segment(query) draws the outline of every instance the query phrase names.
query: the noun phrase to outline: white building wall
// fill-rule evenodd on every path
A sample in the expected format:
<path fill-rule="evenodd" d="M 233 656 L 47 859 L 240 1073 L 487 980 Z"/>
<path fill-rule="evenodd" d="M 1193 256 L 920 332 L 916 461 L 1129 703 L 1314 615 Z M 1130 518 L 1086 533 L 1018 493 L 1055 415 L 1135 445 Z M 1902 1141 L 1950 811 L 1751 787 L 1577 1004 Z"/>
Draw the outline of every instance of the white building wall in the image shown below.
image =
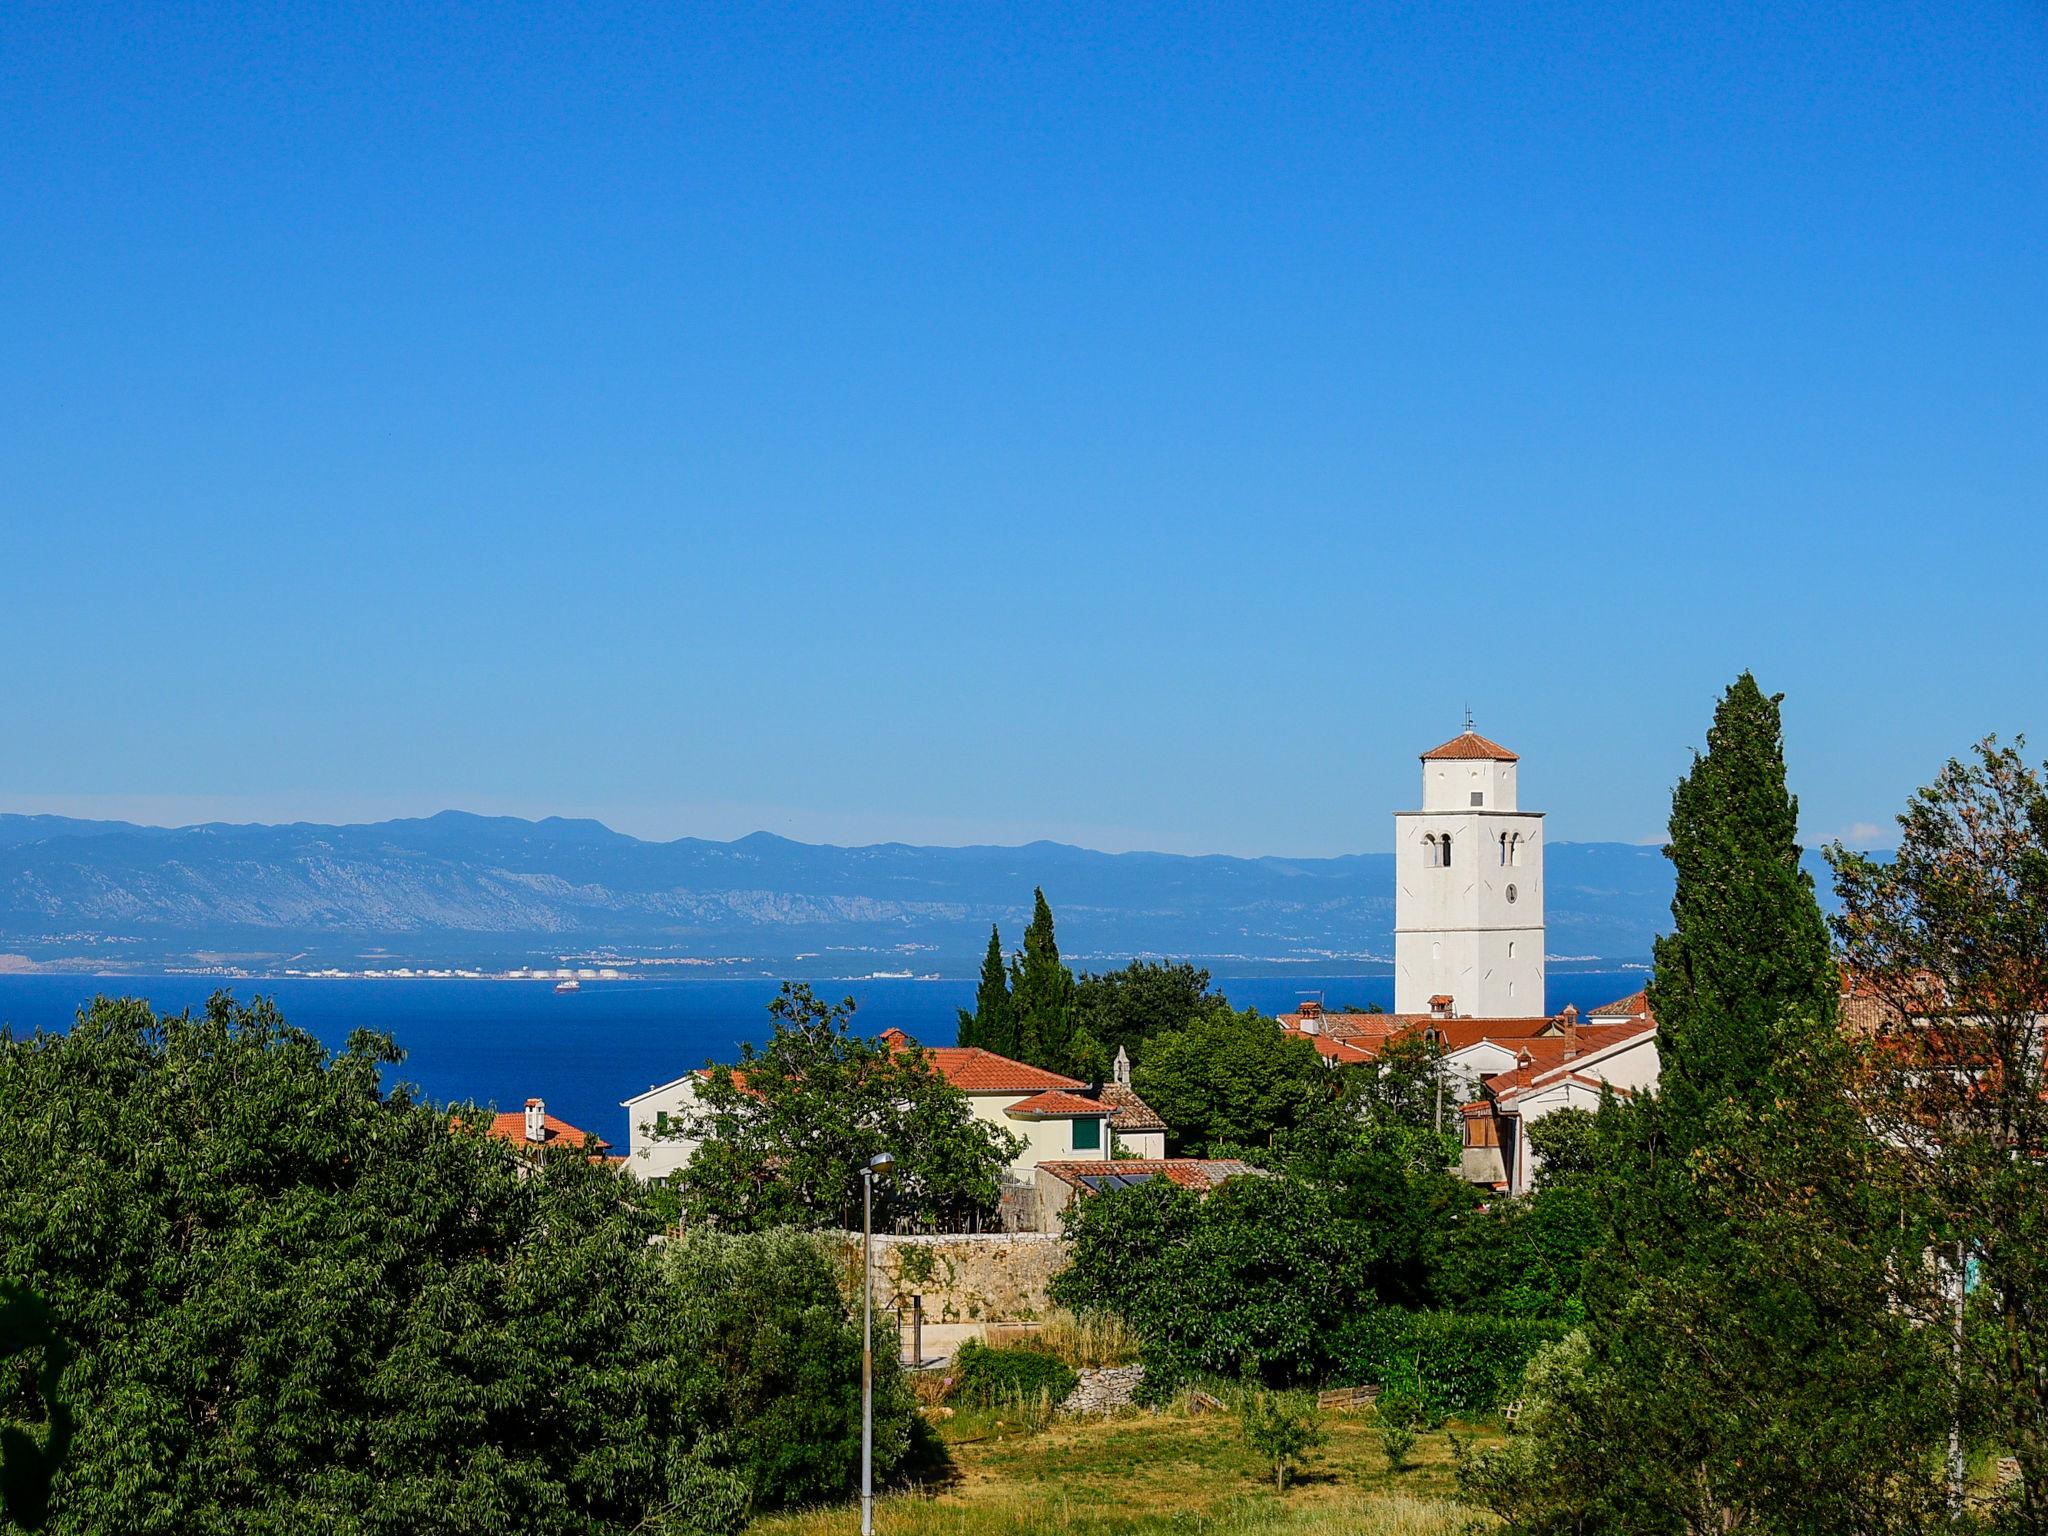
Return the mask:
<path fill-rule="evenodd" d="M 1544 1014 L 1544 908 L 1542 815 L 1516 809 L 1515 763 L 1433 759 L 1424 763 L 1423 810 L 1396 813 L 1396 1013 L 1424 1013 L 1432 996 L 1451 995 L 1458 1015 L 1480 1017 L 1538 1017 Z M 1444 838 L 1449 837 L 1449 863 L 1440 862 Z"/>
<path fill-rule="evenodd" d="M 1137 1132 L 1115 1132 L 1117 1147 L 1126 1155 L 1142 1158 L 1160 1159 L 1166 1156 L 1166 1136 L 1163 1130 Z"/>
<path fill-rule="evenodd" d="M 642 1179 L 662 1179 L 686 1167 L 699 1144 L 686 1136 L 658 1137 L 655 1133 L 665 1113 L 671 1127 L 682 1128 L 699 1109 L 694 1074 L 657 1087 L 624 1103 L 629 1123 L 626 1144 L 628 1167 Z M 1108 1124 L 1104 1121 L 1101 1148 L 1077 1151 L 1073 1147 L 1072 1119 L 1021 1119 L 1008 1117 L 1005 1110 L 1033 1095 L 1027 1093 L 967 1094 L 968 1105 L 975 1118 L 1025 1138 L 1026 1147 L 1009 1169 L 1014 1178 L 1029 1180 L 1039 1160 L 1069 1160 L 1111 1156 Z M 1137 1151 L 1135 1143 L 1159 1148 L 1142 1155 L 1164 1156 L 1164 1133 L 1142 1133 L 1125 1139 L 1125 1146 Z"/>

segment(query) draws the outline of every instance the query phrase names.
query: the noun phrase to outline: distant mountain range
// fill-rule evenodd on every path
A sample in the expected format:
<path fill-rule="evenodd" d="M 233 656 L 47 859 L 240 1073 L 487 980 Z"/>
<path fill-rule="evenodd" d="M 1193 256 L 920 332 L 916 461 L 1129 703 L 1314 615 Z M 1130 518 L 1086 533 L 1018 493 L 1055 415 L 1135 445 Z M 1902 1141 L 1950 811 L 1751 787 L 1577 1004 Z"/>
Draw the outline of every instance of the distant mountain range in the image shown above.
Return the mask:
<path fill-rule="evenodd" d="M 1391 959 L 1394 897 L 1391 853 L 1300 859 L 1097 852 L 1045 841 L 1019 847 L 813 846 L 759 833 L 733 841 L 644 842 L 589 820 L 492 818 L 450 813 L 364 825 L 206 825 L 172 829 L 44 816 L 0 815 L 0 966 L 149 970 L 198 966 L 244 971 L 444 964 L 498 968 L 596 956 L 814 974 L 862 974 L 881 968 L 966 974 L 978 960 L 993 921 L 1015 945 L 1037 884 L 1054 904 L 1063 952 L 1094 967 L 1134 955 L 1365 969 Z M 1645 959 L 1669 915 L 1672 869 L 1658 848 L 1608 843 L 1551 843 L 1547 850 L 1548 948 L 1554 957 L 1625 962 Z"/>

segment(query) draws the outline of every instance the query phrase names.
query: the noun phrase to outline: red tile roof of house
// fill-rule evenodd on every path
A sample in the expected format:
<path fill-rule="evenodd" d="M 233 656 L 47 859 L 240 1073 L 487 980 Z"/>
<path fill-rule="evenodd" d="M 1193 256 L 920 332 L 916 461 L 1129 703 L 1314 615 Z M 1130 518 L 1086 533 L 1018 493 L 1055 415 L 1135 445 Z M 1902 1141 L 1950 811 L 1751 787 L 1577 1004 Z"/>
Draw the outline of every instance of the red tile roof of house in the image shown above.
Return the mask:
<path fill-rule="evenodd" d="M 1166 1130 L 1166 1122 L 1128 1086 L 1113 1082 L 1104 1084 L 1099 1090 L 1100 1101 L 1111 1110 L 1110 1124 L 1114 1130 L 1134 1133 Z"/>
<path fill-rule="evenodd" d="M 1327 1059 L 1344 1062 L 1376 1060 L 1388 1039 L 1434 1030 L 1445 1051 L 1456 1050 L 1483 1040 L 1519 1040 L 1562 1029 L 1560 1018 L 1540 1016 L 1529 1018 L 1447 1018 L 1433 1014 L 1328 1014 L 1306 1016 L 1314 1028 L 1313 1034 L 1302 1028 L 1303 1014 L 1279 1014 L 1278 1023 L 1288 1033 L 1305 1035 Z"/>
<path fill-rule="evenodd" d="M 1515 1068 L 1485 1078 L 1484 1090 L 1496 1103 L 1516 1097 L 1534 1087 L 1550 1085 L 1554 1081 L 1570 1078 L 1598 1087 L 1600 1079 L 1581 1073 L 1579 1063 L 1599 1050 L 1655 1035 L 1655 1026 L 1636 1023 L 1580 1027 L 1575 1041 L 1562 1037 L 1520 1042 L 1520 1050 L 1529 1059 Z"/>
<path fill-rule="evenodd" d="M 1605 1017 L 1636 1018 L 1648 1016 L 1647 990 L 1639 990 L 1626 997 L 1588 1011 L 1587 1017 Z"/>
<path fill-rule="evenodd" d="M 1130 1178 L 1160 1177 L 1179 1187 L 1205 1193 L 1233 1176 L 1266 1176 L 1266 1171 L 1240 1160 L 1183 1158 L 1151 1159 L 1119 1159 L 1042 1161 L 1036 1167 L 1076 1189 L 1086 1190 L 1083 1178 L 1118 1175 Z"/>
<path fill-rule="evenodd" d="M 1034 1093 L 1052 1089 L 1078 1089 L 1085 1086 L 1081 1081 L 998 1055 L 979 1047 L 920 1047 L 938 1071 L 951 1085 L 967 1093 Z M 884 1031 L 879 1038 L 895 1050 L 910 1049 L 914 1042 L 901 1030 L 894 1028 Z"/>
<path fill-rule="evenodd" d="M 1468 729 L 1445 743 L 1420 755 L 1423 761 L 1447 759 L 1458 760 L 1486 760 L 1510 762 L 1518 761 L 1518 755 L 1472 730 Z"/>
<path fill-rule="evenodd" d="M 1006 1107 L 1005 1114 L 1036 1116 L 1103 1116 L 1109 1114 L 1109 1108 L 1098 1100 L 1062 1090 L 1049 1090 L 1038 1093 Z"/>
<path fill-rule="evenodd" d="M 527 1140 L 523 1110 L 496 1113 L 486 1130 L 494 1137 L 523 1147 L 535 1145 Z M 550 1114 L 543 1114 L 543 1145 L 563 1145 L 581 1148 L 588 1133 Z M 610 1145 L 601 1138 L 594 1138 L 597 1149 L 606 1151 Z"/>

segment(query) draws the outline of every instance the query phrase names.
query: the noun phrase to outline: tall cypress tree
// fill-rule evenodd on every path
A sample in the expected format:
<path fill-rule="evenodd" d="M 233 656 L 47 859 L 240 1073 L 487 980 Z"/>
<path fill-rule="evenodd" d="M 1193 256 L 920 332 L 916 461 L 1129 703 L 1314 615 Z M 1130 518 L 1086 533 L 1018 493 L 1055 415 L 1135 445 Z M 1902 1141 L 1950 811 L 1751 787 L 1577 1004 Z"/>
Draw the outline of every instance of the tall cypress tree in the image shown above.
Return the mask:
<path fill-rule="evenodd" d="M 1017 1050 L 1016 1020 L 998 927 L 993 925 L 981 972 L 974 1014 L 961 1009 L 959 1040 L 960 1045 L 978 1046 L 1001 1055 L 1015 1057 Z"/>
<path fill-rule="evenodd" d="M 1065 1070 L 1073 1027 L 1075 980 L 1060 958 L 1055 935 L 1053 917 L 1041 887 L 1035 891 L 1034 914 L 1024 936 L 1023 948 L 1013 965 L 1011 996 L 1017 1032 L 1017 1054 L 1022 1060 L 1053 1070 Z"/>
<path fill-rule="evenodd" d="M 1520 1531 L 1753 1532 L 1758 1536 L 1890 1535 L 1929 1528 L 1940 1505 L 1931 1454 L 1948 1405 L 1941 1334 L 1897 1305 L 1899 1277 L 1925 1268 L 1924 1214 L 1898 1182 L 1852 1091 L 1855 1067 L 1835 1026 L 1839 1000 L 1824 927 L 1796 842 L 1796 803 L 1786 790 L 1778 705 L 1745 672 L 1720 700 L 1703 754 L 1674 794 L 1669 853 L 1678 871 L 1674 933 L 1659 941 L 1651 992 L 1662 1064 L 1657 1092 L 1609 1102 L 1596 1122 L 1586 1188 L 1605 1218 L 1607 1234 L 1585 1262 L 1583 1332 L 1531 1376 L 1532 1434 L 1515 1452 L 1474 1457 L 1462 1474 L 1466 1493 Z"/>
<path fill-rule="evenodd" d="M 1729 687 L 1716 708 L 1706 750 L 1674 792 L 1667 851 L 1677 870 L 1673 931 L 1657 941 L 1649 1001 L 1657 1021 L 1667 1130 L 1683 1143 L 1696 1144 L 1706 1115 L 1729 1103 L 1750 1110 L 1772 1102 L 1783 1086 L 1773 1063 L 1797 1053 L 1800 1043 L 1835 1029 L 1839 987 L 1812 879 L 1800 866 L 1796 799 L 1787 790 L 1778 694 L 1767 698 L 1747 671 Z"/>

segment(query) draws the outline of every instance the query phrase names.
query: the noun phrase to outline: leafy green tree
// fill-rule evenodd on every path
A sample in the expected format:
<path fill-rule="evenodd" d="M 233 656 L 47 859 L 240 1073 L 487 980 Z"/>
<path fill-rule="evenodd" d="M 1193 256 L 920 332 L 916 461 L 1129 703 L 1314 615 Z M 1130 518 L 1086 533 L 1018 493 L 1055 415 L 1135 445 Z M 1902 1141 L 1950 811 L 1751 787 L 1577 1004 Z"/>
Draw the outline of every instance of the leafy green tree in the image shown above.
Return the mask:
<path fill-rule="evenodd" d="M 1860 1095 L 1909 1189 L 1942 1214 L 1925 1262 L 1901 1271 L 1918 1314 L 1951 1341 L 1953 1418 L 2013 1454 L 2020 1473 L 2006 1512 L 2019 1530 L 2048 1530 L 2048 1217 L 2048 811 L 2048 786 L 2015 746 L 1987 737 L 1966 760 L 1951 760 L 1900 816 L 1896 856 L 1882 861 L 1831 848 L 1842 905 L 1836 928 L 1858 986 L 1859 1026 L 1869 1037 L 1871 1064 Z M 1953 1335 L 1953 1289 L 1971 1259 L 1979 1279 L 1967 1327 Z"/>
<path fill-rule="evenodd" d="M 926 1227 L 956 1225 L 992 1210 L 999 1203 L 1001 1174 L 1022 1148 L 1021 1138 L 974 1117 L 963 1094 L 948 1084 L 916 1042 L 901 1050 L 851 1033 L 854 1002 L 827 1004 L 802 983 L 786 983 L 770 1007 L 775 1023 L 766 1045 L 744 1044 L 737 1065 L 712 1067 L 697 1089 L 698 1107 L 681 1129 L 701 1144 L 679 1178 L 686 1210 L 694 1220 L 711 1220 L 730 1230 L 759 1230 L 778 1226 L 858 1228 L 861 1220 L 862 1170 L 885 1149 L 897 1159 L 892 1172 L 875 1185 L 876 1221 L 904 1219 Z"/>
<path fill-rule="evenodd" d="M 692 1328 L 699 1300 L 665 1276 L 656 1220 L 637 1207 L 633 1183 L 581 1149 L 551 1149 L 536 1161 L 490 1136 L 473 1106 L 447 1110 L 383 1088 L 382 1072 L 401 1058 L 389 1038 L 362 1032 L 334 1055 L 262 1002 L 244 1006 L 220 994 L 200 1016 L 156 1017 L 143 1002 L 98 1000 L 64 1036 L 0 1037 L 0 1099 L 13 1115 L 0 1147 L 0 1276 L 45 1298 L 72 1354 L 61 1386 L 77 1428 L 53 1489 L 50 1530 L 65 1533 L 474 1533 L 515 1529 L 550 1536 L 734 1531 L 751 1507 L 849 1490 L 843 1464 L 790 1479 L 747 1438 L 773 1425 L 793 1385 L 815 1440 L 858 1437 L 846 1390 L 811 1401 L 817 1384 L 790 1373 L 747 1376 L 732 1361 L 780 1348 L 846 1364 L 844 1308 L 810 1311 L 795 1331 L 737 1322 L 716 1352 Z M 33 1377 L 0 1377 L 0 1419 L 31 1419 Z M 705 1408 L 711 1398 L 752 1401 L 745 1415 Z M 903 1442 L 902 1417 L 889 1407 L 887 1453 Z"/>
<path fill-rule="evenodd" d="M 1229 1181 L 1202 1200 L 1162 1179 L 1077 1200 L 1065 1212 L 1072 1261 L 1052 1285 L 1053 1300 L 1078 1312 L 1113 1312 L 1124 1318 L 1146 1341 L 1148 1371 L 1197 1371 L 1228 1376 L 1250 1373 L 1281 1386 L 1318 1377 L 1340 1320 L 1365 1296 L 1347 1226 L 1334 1217 L 1326 1190 L 1301 1179 L 1248 1176 Z"/>
<path fill-rule="evenodd" d="M 1167 1124 L 1171 1150 L 1192 1155 L 1212 1155 L 1234 1149 L 1270 1147 L 1279 1136 L 1304 1126 L 1335 1102 L 1341 1085 L 1307 1040 L 1281 1032 L 1271 1019 L 1251 1010 L 1240 1013 L 1219 1010 L 1202 1013 L 1182 1028 L 1153 1038 L 1133 1072 L 1133 1087 Z"/>
<path fill-rule="evenodd" d="M 1374 1416 L 1382 1449 L 1390 1472 L 1398 1474 L 1405 1470 L 1418 1435 L 1418 1428 L 1423 1416 L 1423 1404 L 1418 1392 L 1404 1385 L 1395 1387 L 1382 1394 L 1374 1406 Z"/>
<path fill-rule="evenodd" d="M 1136 960 L 1120 970 L 1079 976 L 1073 998 L 1077 1032 L 1085 1031 L 1112 1059 L 1116 1050 L 1123 1047 L 1134 1061 L 1142 1058 L 1143 1043 L 1156 1036 L 1183 1028 L 1200 1015 L 1228 1010 L 1228 1000 L 1210 990 L 1210 972 L 1191 964 Z"/>
<path fill-rule="evenodd" d="M 844 1496 L 859 1481 L 861 1347 L 859 1323 L 842 1300 L 831 1256 L 817 1236 L 788 1230 L 736 1235 L 698 1229 L 665 1246 L 659 1265 L 674 1301 L 673 1328 L 683 1349 L 681 1412 L 709 1440 L 724 1447 L 754 1510 L 810 1505 Z M 900 1371 L 888 1366 L 895 1353 L 894 1325 L 877 1318 L 875 1425 L 877 1466 L 929 1465 L 937 1453 Z"/>
<path fill-rule="evenodd" d="M 958 1042 L 962 1046 L 976 1046 L 1014 1059 L 1018 1051 L 1016 1017 L 1010 992 L 1007 970 L 998 927 L 992 925 L 989 943 L 983 964 L 973 1014 L 961 1009 Z"/>
<path fill-rule="evenodd" d="M 1811 877 L 1801 868 L 1796 799 L 1787 791 L 1778 696 L 1766 697 L 1746 671 L 1725 692 L 1708 733 L 1708 748 L 1674 792 L 1666 851 L 1676 868 L 1673 932 L 1657 941 L 1648 1001 L 1658 1025 L 1666 1131 L 1684 1137 L 1707 1134 L 1703 1121 L 1724 1103 L 1765 1106 L 1779 1093 L 1775 1062 L 1802 1055 L 1806 1044 L 1833 1031 L 1839 987 Z"/>
<path fill-rule="evenodd" d="M 1327 1436 L 1319 1424 L 1315 1401 L 1302 1392 L 1270 1392 L 1248 1384 L 1240 1405 L 1240 1425 L 1247 1446 L 1272 1469 L 1276 1494 L 1284 1495 L 1288 1481 L 1312 1451 L 1326 1443 Z"/>
<path fill-rule="evenodd" d="M 1017 1059 L 1055 1071 L 1067 1070 L 1074 1027 L 1075 978 L 1062 961 L 1058 949 L 1052 912 L 1041 887 L 1034 892 L 1034 914 L 1024 934 L 1022 950 L 1012 963 L 1011 996 L 1017 1032 Z"/>

